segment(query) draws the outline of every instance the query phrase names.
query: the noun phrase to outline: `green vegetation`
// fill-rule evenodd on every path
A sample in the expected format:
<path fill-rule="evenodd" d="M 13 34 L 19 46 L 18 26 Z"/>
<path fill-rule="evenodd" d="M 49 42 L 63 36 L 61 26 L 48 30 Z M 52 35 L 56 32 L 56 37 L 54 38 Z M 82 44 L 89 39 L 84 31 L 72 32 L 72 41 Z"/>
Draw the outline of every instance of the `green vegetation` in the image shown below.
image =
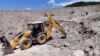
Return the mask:
<path fill-rule="evenodd" d="M 74 7 L 85 6 L 93 5 L 97 5 L 100 4 L 100 2 L 84 2 L 80 1 L 82 2 L 78 2 L 65 6 L 66 7 Z"/>

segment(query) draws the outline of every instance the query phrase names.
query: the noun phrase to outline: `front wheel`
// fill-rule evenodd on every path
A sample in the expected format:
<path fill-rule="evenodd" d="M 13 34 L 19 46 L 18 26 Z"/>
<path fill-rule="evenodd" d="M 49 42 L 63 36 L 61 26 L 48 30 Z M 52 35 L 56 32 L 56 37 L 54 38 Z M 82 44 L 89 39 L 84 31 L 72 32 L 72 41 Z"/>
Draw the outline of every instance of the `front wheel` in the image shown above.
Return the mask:
<path fill-rule="evenodd" d="M 25 38 L 21 39 L 21 40 L 19 44 L 19 48 L 21 48 L 21 50 L 27 49 L 27 48 L 31 47 L 32 43 L 32 40 L 28 38 Z"/>

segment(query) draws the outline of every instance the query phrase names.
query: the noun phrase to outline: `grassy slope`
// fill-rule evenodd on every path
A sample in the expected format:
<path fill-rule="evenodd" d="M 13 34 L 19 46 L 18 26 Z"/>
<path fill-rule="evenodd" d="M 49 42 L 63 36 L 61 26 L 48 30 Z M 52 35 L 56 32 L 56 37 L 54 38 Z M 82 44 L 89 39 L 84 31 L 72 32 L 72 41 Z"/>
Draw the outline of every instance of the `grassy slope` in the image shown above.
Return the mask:
<path fill-rule="evenodd" d="M 78 2 L 71 4 L 64 7 L 74 7 L 85 6 L 93 5 L 97 5 L 100 4 L 100 2 Z"/>

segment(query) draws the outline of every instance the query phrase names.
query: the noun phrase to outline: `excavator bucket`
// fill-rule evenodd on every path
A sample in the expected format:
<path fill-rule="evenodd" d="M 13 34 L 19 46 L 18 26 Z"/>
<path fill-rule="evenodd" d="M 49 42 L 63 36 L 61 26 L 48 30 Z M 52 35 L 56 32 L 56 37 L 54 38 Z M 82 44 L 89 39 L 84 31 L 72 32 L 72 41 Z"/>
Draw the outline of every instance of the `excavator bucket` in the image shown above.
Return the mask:
<path fill-rule="evenodd" d="M 1 49 L 5 52 L 3 54 L 4 56 L 8 54 L 12 54 L 14 51 L 10 45 L 10 44 L 5 36 L 1 36 L 0 39 L 0 44 L 2 44 L 1 47 L 3 48 L 0 48 Z"/>
<path fill-rule="evenodd" d="M 0 37 L 0 42 L 3 43 L 3 46 L 10 46 L 9 42 L 8 41 L 5 36 L 1 36 L 3 37 Z"/>

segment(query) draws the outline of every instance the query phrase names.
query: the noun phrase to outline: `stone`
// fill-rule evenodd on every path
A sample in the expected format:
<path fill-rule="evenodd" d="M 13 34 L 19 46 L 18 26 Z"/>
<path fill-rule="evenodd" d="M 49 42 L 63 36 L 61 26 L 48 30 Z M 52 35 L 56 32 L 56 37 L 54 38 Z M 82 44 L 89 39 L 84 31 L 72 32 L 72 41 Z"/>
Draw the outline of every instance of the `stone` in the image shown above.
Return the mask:
<path fill-rule="evenodd" d="M 81 50 L 75 50 L 73 53 L 73 55 L 78 56 L 83 56 L 85 53 Z"/>

